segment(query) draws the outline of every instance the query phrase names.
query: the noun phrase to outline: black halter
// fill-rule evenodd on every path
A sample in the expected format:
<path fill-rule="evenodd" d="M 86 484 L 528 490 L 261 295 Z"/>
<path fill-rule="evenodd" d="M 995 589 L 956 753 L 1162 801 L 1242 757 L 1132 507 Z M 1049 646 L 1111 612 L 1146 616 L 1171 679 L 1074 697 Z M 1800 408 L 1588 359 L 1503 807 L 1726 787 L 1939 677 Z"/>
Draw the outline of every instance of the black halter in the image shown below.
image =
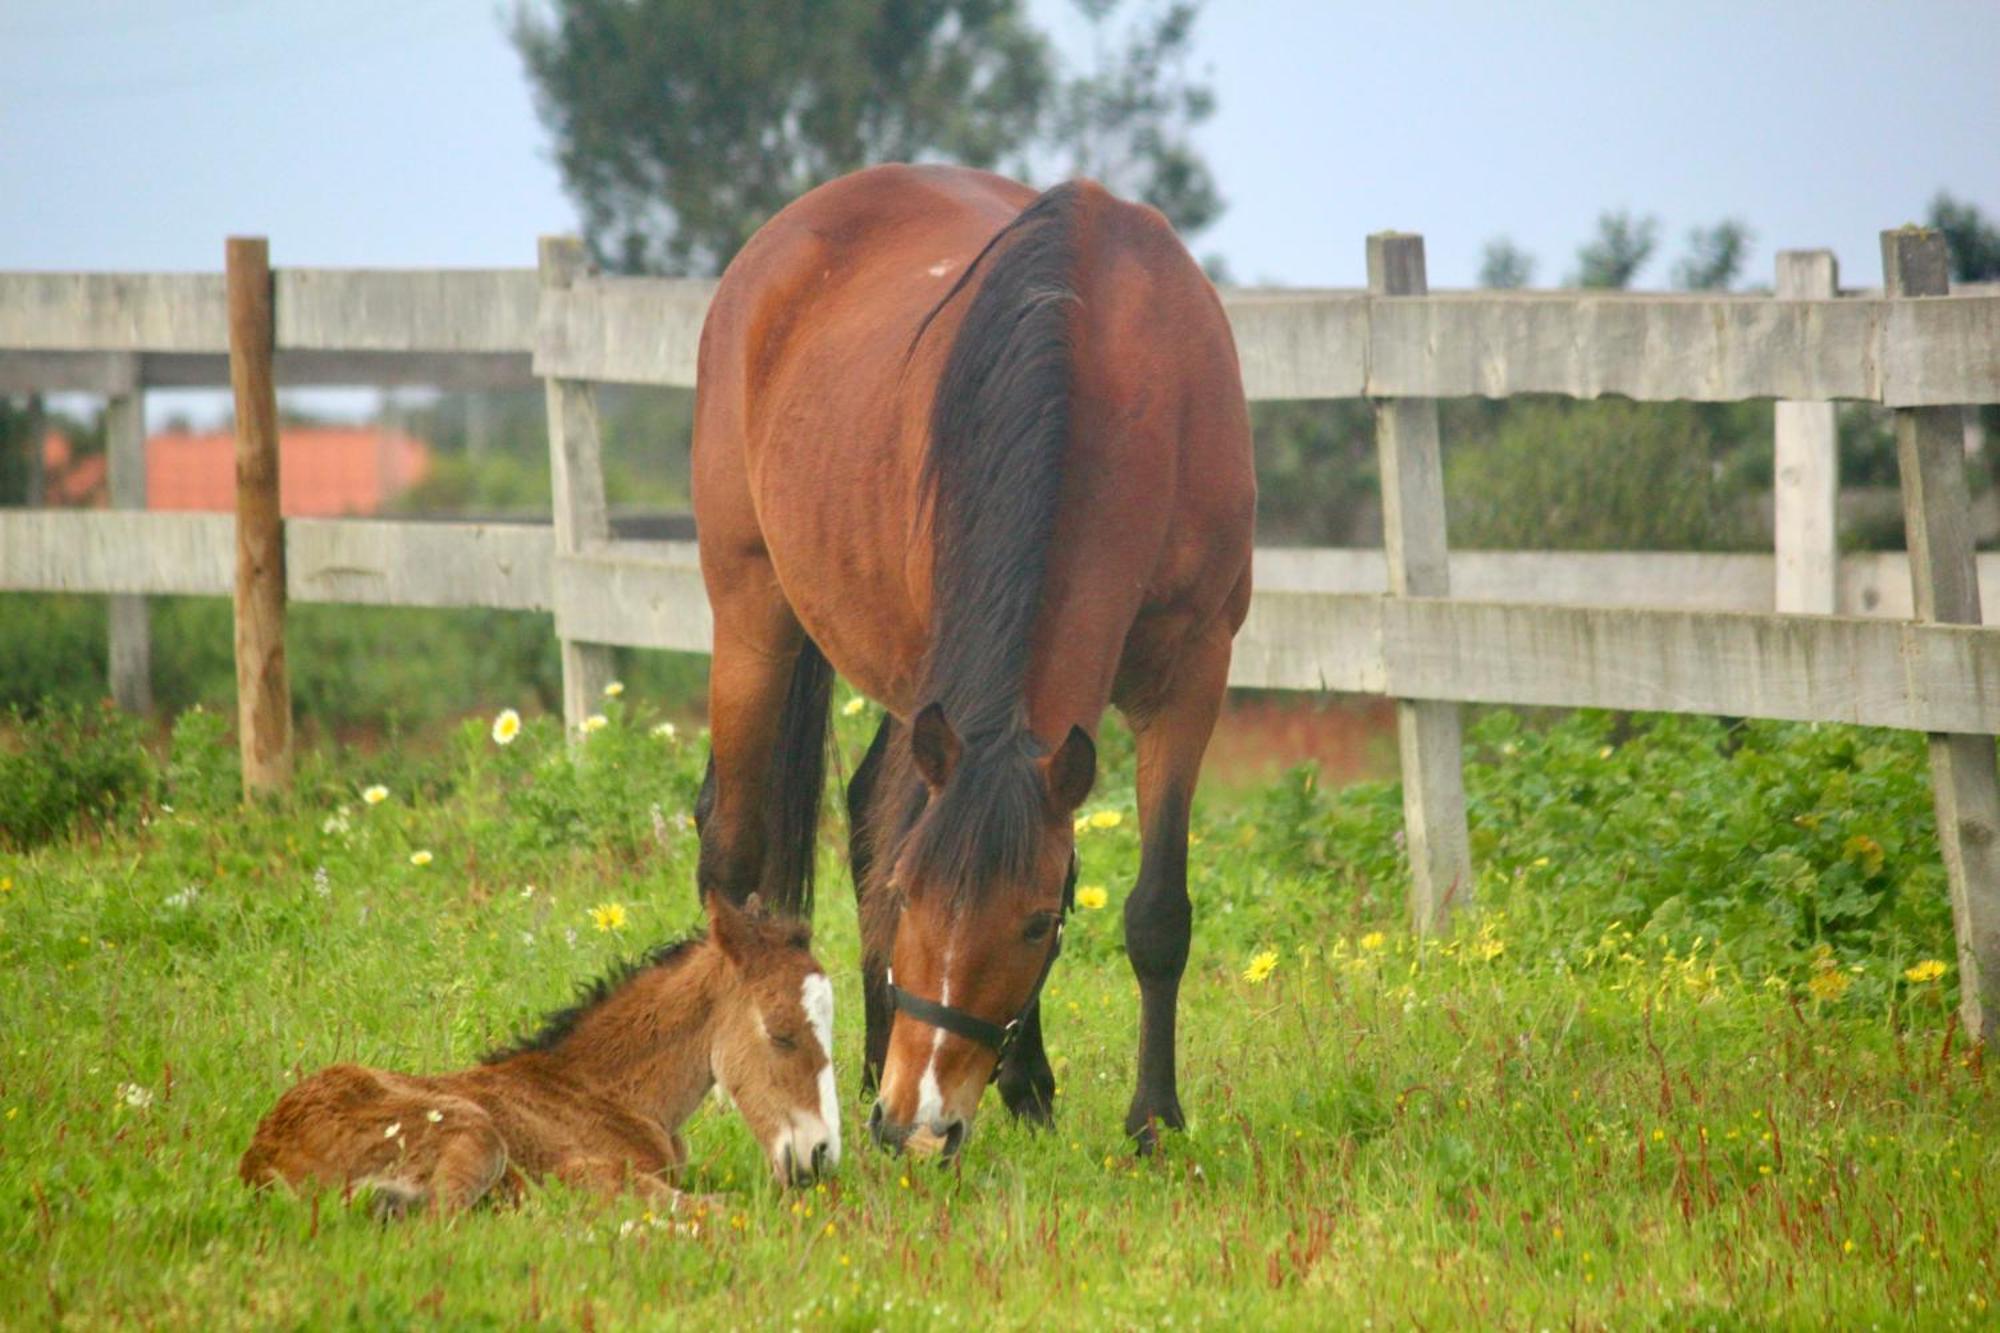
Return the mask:
<path fill-rule="evenodd" d="M 989 1082 L 998 1078 L 1001 1065 L 1014 1042 L 1028 1013 L 1032 1010 L 1061 950 L 1064 925 L 1073 908 L 1079 861 L 1073 851 L 1063 893 L 1062 912 L 1057 921 L 1050 949 L 1028 999 L 1018 1014 L 1004 1025 L 994 1023 L 962 1010 L 908 992 L 896 985 L 891 971 L 888 979 L 892 1009 L 902 1011 L 918 1021 L 984 1045 L 996 1053 L 996 1062 Z"/>

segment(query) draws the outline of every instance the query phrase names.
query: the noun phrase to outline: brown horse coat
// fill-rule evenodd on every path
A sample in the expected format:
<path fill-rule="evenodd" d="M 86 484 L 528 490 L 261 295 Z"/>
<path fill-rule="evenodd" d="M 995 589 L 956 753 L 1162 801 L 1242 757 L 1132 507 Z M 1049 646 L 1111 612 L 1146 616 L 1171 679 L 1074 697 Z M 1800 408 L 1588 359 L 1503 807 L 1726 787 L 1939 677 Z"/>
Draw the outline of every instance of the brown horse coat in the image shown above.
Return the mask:
<path fill-rule="evenodd" d="M 703 567 L 716 622 L 711 680 L 712 771 L 702 808 L 702 889 L 740 897 L 757 888 L 800 911 L 808 901 L 827 663 L 887 709 L 893 719 L 855 780 L 857 886 L 868 900 L 868 1074 L 882 1076 L 878 1136 L 969 1123 L 994 1057 L 981 1045 L 886 1009 L 887 980 L 998 1025 L 1026 1011 L 1029 1035 L 1000 1071 L 1002 1094 L 1015 1111 L 1045 1116 L 1052 1090 L 1033 1005 L 1071 852 L 1070 812 L 1088 791 L 1101 712 L 1116 703 L 1137 731 L 1144 865 L 1126 910 L 1128 944 L 1142 989 L 1140 1080 L 1127 1126 L 1148 1141 L 1155 1123 L 1180 1124 L 1173 1072 L 1173 1012 L 1187 948 L 1186 823 L 1199 766 L 1226 682 L 1231 638 L 1247 612 L 1255 491 L 1247 419 L 1232 339 L 1216 293 L 1160 215 L 1081 181 L 1042 194 L 985 172 L 890 165 L 843 178 L 806 194 L 759 231 L 728 269 L 711 308 L 701 347 L 692 480 Z"/>

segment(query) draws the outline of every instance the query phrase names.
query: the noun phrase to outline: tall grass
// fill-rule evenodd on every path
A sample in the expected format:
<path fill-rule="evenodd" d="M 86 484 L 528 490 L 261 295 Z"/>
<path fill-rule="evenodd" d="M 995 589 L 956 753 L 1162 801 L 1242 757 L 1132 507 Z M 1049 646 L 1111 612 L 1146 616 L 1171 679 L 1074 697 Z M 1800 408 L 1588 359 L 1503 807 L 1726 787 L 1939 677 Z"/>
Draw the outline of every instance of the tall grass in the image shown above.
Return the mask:
<path fill-rule="evenodd" d="M 250 1196 L 232 1174 L 255 1119 L 295 1076 L 339 1058 L 424 1070 L 469 1062 L 615 960 L 696 924 L 690 810 L 705 749 L 700 736 L 660 735 L 632 692 L 573 763 L 545 720 L 502 747 L 476 718 L 440 753 L 312 751 L 292 799 L 246 812 L 233 806 L 226 734 L 213 720 L 184 723 L 149 786 L 55 841 L 0 862 L 0 1325 L 331 1326 L 1079 1326 L 1484 1327 L 1991 1326 L 1999 1219 L 1994 1077 L 1952 1022 L 1954 973 L 1917 740 L 1848 730 L 1578 718 L 1538 731 L 1499 714 L 1476 729 L 1469 774 L 1483 902 L 1447 939 L 1416 942 L 1399 925 L 1403 881 L 1394 786 L 1325 791 L 1305 772 L 1196 819 L 1193 853 L 1197 927 L 1183 1003 L 1181 1071 L 1190 1127 L 1150 1160 L 1129 1156 L 1121 1134 L 1137 1010 L 1116 912 L 1138 865 L 1128 738 L 1106 733 L 1107 774 L 1084 814 L 1081 909 L 1045 998 L 1060 1127 L 1031 1134 L 989 1104 L 957 1170 L 893 1159 L 862 1144 L 855 928 L 830 815 L 816 948 L 834 975 L 849 1154 L 837 1178 L 807 1191 L 777 1192 L 742 1126 L 718 1106 L 691 1126 L 691 1187 L 729 1196 L 722 1212 L 690 1222 L 545 1189 L 517 1209 L 383 1226 L 339 1201 Z M 871 719 L 839 718 L 850 764 Z M 623 930 L 598 930 L 592 907 L 625 906 Z"/>

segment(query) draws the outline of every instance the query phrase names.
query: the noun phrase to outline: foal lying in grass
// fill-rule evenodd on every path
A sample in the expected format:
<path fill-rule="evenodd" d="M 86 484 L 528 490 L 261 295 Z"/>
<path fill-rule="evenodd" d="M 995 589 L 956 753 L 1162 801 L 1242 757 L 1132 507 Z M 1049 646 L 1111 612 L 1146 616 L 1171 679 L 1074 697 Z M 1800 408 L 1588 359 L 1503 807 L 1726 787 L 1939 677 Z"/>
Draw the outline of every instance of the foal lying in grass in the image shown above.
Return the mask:
<path fill-rule="evenodd" d="M 350 1065 L 331 1066 L 290 1088 L 260 1123 L 238 1169 L 245 1184 L 372 1188 L 378 1208 L 393 1214 L 415 1208 L 464 1209 L 494 1190 L 515 1199 L 524 1181 L 548 1176 L 610 1196 L 629 1187 L 658 1207 L 678 1208 L 684 1197 L 668 1183 L 687 1158 L 679 1129 L 717 1084 L 755 1133 L 780 1184 L 798 1183 L 839 1163 L 839 1113 L 831 1064 L 832 990 L 809 948 L 809 929 L 796 921 L 740 910 L 711 895 L 708 934 L 657 950 L 639 964 L 595 984 L 576 1006 L 552 1016 L 537 1034 L 460 1073 L 419 1077 Z"/>

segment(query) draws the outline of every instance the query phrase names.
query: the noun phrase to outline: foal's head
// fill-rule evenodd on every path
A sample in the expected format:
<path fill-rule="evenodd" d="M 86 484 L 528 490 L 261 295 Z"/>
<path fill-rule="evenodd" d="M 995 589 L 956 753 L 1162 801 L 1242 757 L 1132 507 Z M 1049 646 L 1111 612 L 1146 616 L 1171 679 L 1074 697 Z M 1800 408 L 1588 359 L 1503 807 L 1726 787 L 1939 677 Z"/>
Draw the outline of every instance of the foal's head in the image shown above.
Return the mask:
<path fill-rule="evenodd" d="M 711 938 L 722 956 L 712 1027 L 711 1067 L 720 1088 L 752 1128 L 780 1185 L 799 1183 L 838 1165 L 841 1149 L 839 1108 L 832 1065 L 833 995 L 830 981 L 810 951 L 810 928 L 800 921 L 763 913 L 754 896 L 746 909 L 738 909 L 717 893 L 706 896 Z"/>
<path fill-rule="evenodd" d="M 968 1136 L 984 1089 L 1055 958 L 1074 873 L 1074 815 L 1095 777 L 1095 744 L 1078 728 L 1054 752 L 1044 752 L 1025 730 L 980 743 L 963 744 L 935 703 L 919 714 L 911 727 L 910 758 L 923 783 L 924 804 L 895 851 L 885 898 L 893 907 L 893 938 L 883 924 L 874 925 L 870 946 L 886 956 L 897 1005 L 870 1127 L 879 1143 L 897 1149 L 922 1129 L 951 1156 Z"/>

